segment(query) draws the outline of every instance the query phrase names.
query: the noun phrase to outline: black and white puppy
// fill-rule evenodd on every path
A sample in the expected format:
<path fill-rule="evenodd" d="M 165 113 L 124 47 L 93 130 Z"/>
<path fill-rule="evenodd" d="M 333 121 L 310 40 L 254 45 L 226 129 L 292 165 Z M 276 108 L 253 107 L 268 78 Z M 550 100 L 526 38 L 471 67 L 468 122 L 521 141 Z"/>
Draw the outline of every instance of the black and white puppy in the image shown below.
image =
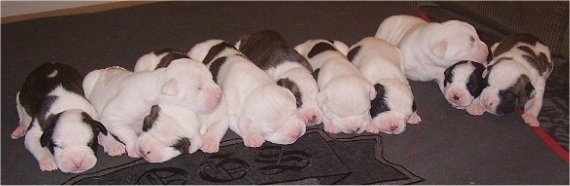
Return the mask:
<path fill-rule="evenodd" d="M 222 40 L 212 39 L 195 45 L 188 53 L 190 57 L 202 61 L 210 70 L 215 80 L 219 85 L 224 93 L 228 114 L 230 118 L 229 128 L 243 138 L 245 146 L 250 147 L 259 147 L 266 141 L 278 144 L 290 144 L 294 142 L 305 133 L 306 127 L 303 119 L 297 109 L 294 95 L 284 87 L 278 86 L 270 76 L 258 67 L 232 45 Z"/>
<path fill-rule="evenodd" d="M 371 124 L 367 126 L 366 131 L 373 133 L 383 132 L 390 134 L 399 134 L 405 131 L 406 123 L 417 124 L 421 121 L 421 117 L 417 114 L 414 101 L 414 97 L 407 79 L 404 73 L 404 68 L 401 51 L 397 47 L 393 46 L 381 39 L 373 37 L 367 37 L 350 47 L 347 57 L 362 73 L 374 87 L 377 93 L 375 98 L 370 102 L 370 113 L 372 120 Z"/>
<path fill-rule="evenodd" d="M 313 126 L 322 122 L 322 112 L 318 106 L 316 100 L 318 92 L 318 88 L 316 80 L 312 75 L 313 70 L 308 61 L 296 51 L 282 35 L 275 31 L 269 30 L 265 30 L 241 38 L 236 45 L 237 48 L 259 67 L 270 75 L 278 84 L 290 90 L 295 96 L 298 109 L 301 114 L 305 119 L 306 126 Z"/>
<path fill-rule="evenodd" d="M 472 104 L 473 100 L 479 96 L 481 92 L 487 85 L 486 79 L 482 75 L 485 69 L 484 65 L 480 63 L 472 61 L 464 60 L 456 63 L 445 70 L 443 76 L 443 82 L 438 82 L 439 87 L 444 95 L 446 100 L 454 107 L 460 109 L 465 109 Z"/>
<path fill-rule="evenodd" d="M 325 131 L 331 133 L 360 133 L 364 131 L 369 124 L 371 120 L 369 112 L 370 106 L 370 101 L 376 97 L 376 92 L 373 87 L 356 67 L 352 65 L 345 55 L 349 48 L 343 43 L 339 41 L 330 41 L 322 39 L 312 39 L 300 44 L 295 47 L 297 51 L 308 59 L 315 72 L 319 89 L 319 93 L 316 100 L 323 111 L 323 122 Z"/>
<path fill-rule="evenodd" d="M 533 35 L 518 33 L 506 37 L 500 42 L 493 45 L 491 49 L 493 57 L 484 73 L 488 81 L 488 86 L 482 92 L 478 99 L 475 100 L 478 106 L 470 109 L 470 113 L 474 115 L 481 115 L 486 111 L 496 115 L 500 115 L 509 113 L 519 108 L 524 108 L 523 119 L 529 126 L 538 127 L 540 124 L 537 118 L 542 106 L 543 96 L 547 79 L 553 71 L 553 64 L 550 49 L 546 45 Z"/>
<path fill-rule="evenodd" d="M 96 154 L 98 145 L 98 134 L 107 135 L 107 130 L 98 120 L 97 114 L 94 108 L 86 99 L 82 88 L 82 77 L 77 70 L 67 64 L 57 63 L 45 63 L 35 69 L 29 74 L 16 98 L 18 115 L 20 120 L 19 126 L 12 133 L 11 137 L 15 139 L 25 136 L 25 146 L 37 160 L 42 171 L 49 171 L 59 169 L 64 172 L 73 173 L 79 173 L 91 169 L 97 162 Z"/>

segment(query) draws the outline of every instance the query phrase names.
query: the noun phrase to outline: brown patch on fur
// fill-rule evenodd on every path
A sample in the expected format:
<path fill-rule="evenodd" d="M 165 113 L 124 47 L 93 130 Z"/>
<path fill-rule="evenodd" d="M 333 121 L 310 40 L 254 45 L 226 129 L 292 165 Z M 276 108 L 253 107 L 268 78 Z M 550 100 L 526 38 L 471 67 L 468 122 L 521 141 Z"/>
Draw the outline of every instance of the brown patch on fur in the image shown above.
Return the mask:
<path fill-rule="evenodd" d="M 155 105 L 151 107 L 151 111 L 150 111 L 149 115 L 146 116 L 143 121 L 143 131 L 148 131 L 153 125 L 158 117 L 160 111 L 160 107 L 157 105 Z"/>
<path fill-rule="evenodd" d="M 503 38 L 499 44 L 492 53 L 492 57 L 496 57 L 512 49 L 518 42 L 525 43 L 530 45 L 534 45 L 538 42 L 539 43 L 544 43 L 539 40 L 539 39 L 532 35 L 524 33 L 520 33 L 516 34 L 513 34 Z"/>
<path fill-rule="evenodd" d="M 537 69 L 541 77 L 545 73 L 543 72 L 552 71 L 553 67 L 553 63 L 550 61 L 548 61 L 548 57 L 543 53 L 542 52 L 537 55 L 532 49 L 527 46 L 520 46 L 517 48 L 523 51 L 528 54 L 522 56 L 528 63 L 536 69 Z"/>
<path fill-rule="evenodd" d="M 526 75 L 521 75 L 517 80 L 517 81 L 513 87 L 512 86 L 513 91 L 516 95 L 515 102 L 516 107 L 524 107 L 525 103 L 534 96 L 533 91 L 534 93 L 534 88 L 530 81 L 529 77 Z"/>

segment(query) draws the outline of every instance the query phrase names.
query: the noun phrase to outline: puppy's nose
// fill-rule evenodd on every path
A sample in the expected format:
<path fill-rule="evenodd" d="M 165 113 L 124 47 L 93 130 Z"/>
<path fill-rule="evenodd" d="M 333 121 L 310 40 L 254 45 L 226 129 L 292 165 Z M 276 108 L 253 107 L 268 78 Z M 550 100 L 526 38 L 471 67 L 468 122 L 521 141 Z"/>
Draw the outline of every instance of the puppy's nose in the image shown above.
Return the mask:
<path fill-rule="evenodd" d="M 393 125 L 390 127 L 390 131 L 392 131 L 392 132 L 396 130 L 398 127 L 399 126 Z"/>
<path fill-rule="evenodd" d="M 457 101 L 458 99 L 459 101 L 460 97 L 456 95 L 455 96 L 454 94 L 453 99 Z"/>

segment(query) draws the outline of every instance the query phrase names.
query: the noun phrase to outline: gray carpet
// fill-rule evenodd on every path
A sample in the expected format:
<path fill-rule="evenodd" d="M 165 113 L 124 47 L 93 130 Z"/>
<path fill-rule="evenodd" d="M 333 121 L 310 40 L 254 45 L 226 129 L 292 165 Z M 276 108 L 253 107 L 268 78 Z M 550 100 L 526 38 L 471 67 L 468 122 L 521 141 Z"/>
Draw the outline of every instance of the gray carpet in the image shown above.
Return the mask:
<path fill-rule="evenodd" d="M 41 172 L 36 161 L 23 145 L 23 139 L 11 140 L 9 135 L 17 125 L 18 119 L 15 107 L 15 96 L 26 76 L 32 69 L 43 63 L 55 61 L 67 63 L 75 67 L 84 75 L 92 70 L 117 65 L 132 69 L 137 58 L 153 49 L 168 48 L 187 50 L 198 42 L 214 38 L 235 42 L 242 35 L 268 29 L 279 31 L 294 44 L 313 38 L 337 39 L 350 45 L 364 37 L 373 35 L 381 21 L 390 15 L 399 14 L 417 15 L 416 11 L 407 2 L 163 2 L 90 14 L 32 20 L 2 25 L 2 75 L 2 155 L 1 184 L 111 184 L 269 184 L 273 183 L 290 184 L 539 184 L 568 184 L 568 164 L 558 157 L 515 113 L 499 117 L 487 114 L 482 117 L 470 117 L 463 111 L 454 109 L 447 104 L 434 83 L 411 82 L 423 123 L 417 126 L 408 126 L 406 131 L 399 135 L 326 135 L 319 127 L 314 128 L 293 145 L 281 146 L 268 143 L 258 149 L 244 148 L 231 132 L 225 136 L 222 151 L 216 155 L 199 153 L 181 156 L 162 164 L 151 164 L 124 156 L 111 158 L 99 151 L 99 161 L 93 169 L 81 174 L 67 174 L 59 171 Z M 292 156 L 294 161 L 293 167 L 274 169 L 275 163 L 268 167 L 255 163 L 274 161 L 272 153 L 277 151 Z M 241 153 L 224 170 L 232 170 L 234 174 L 211 174 L 215 166 L 237 152 Z M 274 173 L 279 175 L 275 177 L 267 176 Z M 563 106 L 568 107 L 567 101 Z"/>

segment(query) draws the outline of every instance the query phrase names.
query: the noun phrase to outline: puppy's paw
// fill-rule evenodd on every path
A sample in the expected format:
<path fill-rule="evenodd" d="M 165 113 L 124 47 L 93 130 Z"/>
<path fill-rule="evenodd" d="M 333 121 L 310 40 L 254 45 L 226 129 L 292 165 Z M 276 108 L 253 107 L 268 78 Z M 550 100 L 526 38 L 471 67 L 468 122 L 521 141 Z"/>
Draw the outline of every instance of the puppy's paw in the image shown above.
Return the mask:
<path fill-rule="evenodd" d="M 470 115 L 477 116 L 483 115 L 485 112 L 485 110 L 481 105 L 477 104 L 472 104 L 470 105 L 465 109 Z"/>
<path fill-rule="evenodd" d="M 420 123 L 422 120 L 420 116 L 415 112 L 413 112 L 411 116 L 409 118 L 407 122 L 408 123 L 415 125 Z"/>
<path fill-rule="evenodd" d="M 110 156 L 119 156 L 126 153 L 126 150 L 124 145 L 123 144 L 113 140 L 115 142 L 108 142 L 101 144 L 104 148 L 104 152 L 105 152 Z"/>
<path fill-rule="evenodd" d="M 132 158 L 139 158 L 141 157 L 139 153 L 139 150 L 134 146 L 126 148 L 128 156 Z"/>
<path fill-rule="evenodd" d="M 262 136 L 254 135 L 250 135 L 252 136 L 248 136 L 244 138 L 243 138 L 245 146 L 248 147 L 255 147 L 253 148 L 261 147 L 265 140 Z"/>
<path fill-rule="evenodd" d="M 54 158 L 50 156 L 51 157 L 48 157 L 44 158 L 39 161 L 40 169 L 43 171 L 50 171 L 57 170 L 58 168 Z"/>
<path fill-rule="evenodd" d="M 214 143 L 206 141 L 202 147 L 201 148 L 202 151 L 206 153 L 215 153 L 219 151 L 219 143 Z"/>
<path fill-rule="evenodd" d="M 11 137 L 13 139 L 17 139 L 22 137 L 25 136 L 25 135 L 27 131 L 27 127 L 23 125 L 20 125 L 12 132 Z"/>
<path fill-rule="evenodd" d="M 522 115 L 522 117 L 525 123 L 532 127 L 539 127 L 540 125 L 540 124 L 537 118 L 534 114 L 526 113 Z"/>
<path fill-rule="evenodd" d="M 326 123 L 324 126 L 324 130 L 329 133 L 336 134 L 341 132 L 342 131 L 338 128 L 330 124 L 327 125 Z"/>
<path fill-rule="evenodd" d="M 365 131 L 369 133 L 377 134 L 381 131 L 373 125 L 372 124 L 368 124 L 365 130 Z"/>

